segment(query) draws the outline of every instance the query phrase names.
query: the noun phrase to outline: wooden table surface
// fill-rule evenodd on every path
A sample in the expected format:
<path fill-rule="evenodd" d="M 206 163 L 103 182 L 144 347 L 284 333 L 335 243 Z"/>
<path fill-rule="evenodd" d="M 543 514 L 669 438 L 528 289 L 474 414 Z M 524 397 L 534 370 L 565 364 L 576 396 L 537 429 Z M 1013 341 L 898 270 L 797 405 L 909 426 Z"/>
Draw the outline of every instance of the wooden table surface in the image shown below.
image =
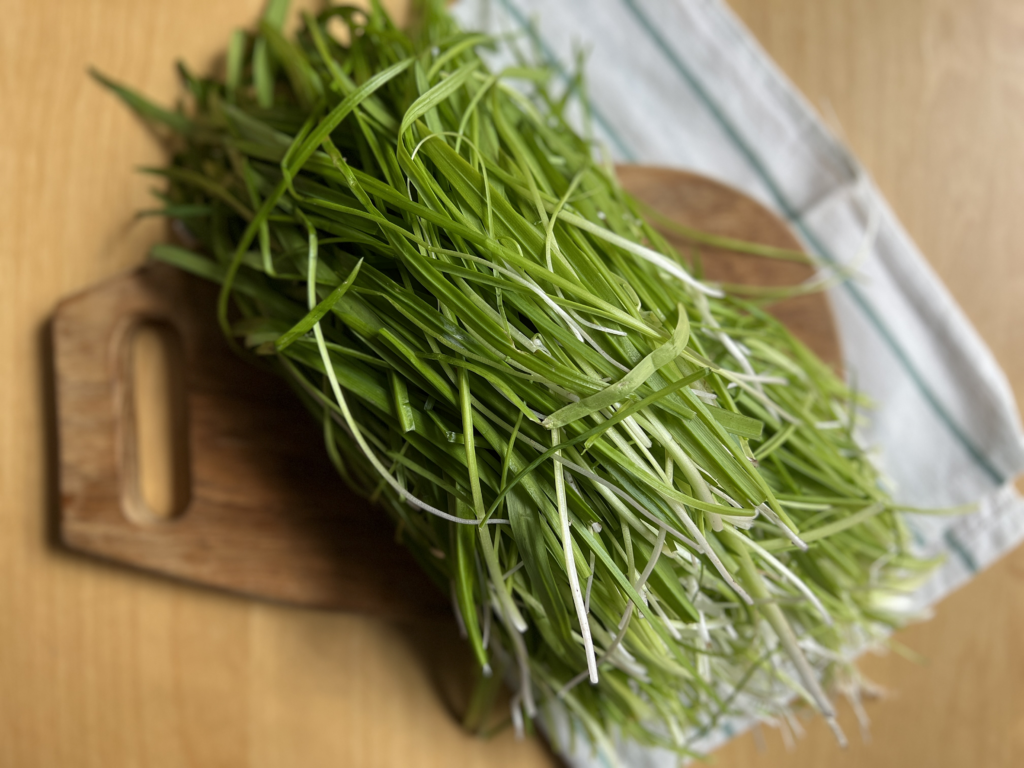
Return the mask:
<path fill-rule="evenodd" d="M 134 222 L 133 212 L 148 205 L 148 180 L 132 172 L 134 166 L 159 163 L 160 149 L 128 114 L 84 75 L 90 63 L 167 101 L 177 92 L 172 60 L 180 56 L 200 72 L 211 64 L 233 27 L 256 19 L 261 0 L 5 0 L 0 35 L 0 359 L 0 544 L 0 767 L 240 766 L 548 766 L 556 763 L 537 742 L 516 743 L 507 733 L 487 743 L 462 735 L 443 704 L 433 677 L 460 649 L 447 625 L 406 627 L 376 620 L 270 606 L 190 587 L 65 553 L 53 545 L 53 432 L 47 369 L 46 321 L 57 299 L 138 263 L 162 230 L 158 221 Z M 1024 3 L 1010 0 L 734 0 L 732 5 L 811 101 L 834 120 L 1001 362 L 1019 399 L 1024 400 L 1024 236 L 1017 226 L 1024 193 Z M 720 766 L 985 766 L 1024 765 L 1024 551 L 1019 549 L 940 605 L 933 621 L 904 630 L 898 638 L 927 659 L 918 665 L 894 656 L 866 659 L 866 672 L 892 692 L 886 700 L 871 703 L 872 741 L 840 751 L 819 722 L 808 723 L 808 735 L 789 753 L 774 732 L 740 738 L 716 755 Z M 856 730 L 848 711 L 843 713 L 848 733 Z"/>

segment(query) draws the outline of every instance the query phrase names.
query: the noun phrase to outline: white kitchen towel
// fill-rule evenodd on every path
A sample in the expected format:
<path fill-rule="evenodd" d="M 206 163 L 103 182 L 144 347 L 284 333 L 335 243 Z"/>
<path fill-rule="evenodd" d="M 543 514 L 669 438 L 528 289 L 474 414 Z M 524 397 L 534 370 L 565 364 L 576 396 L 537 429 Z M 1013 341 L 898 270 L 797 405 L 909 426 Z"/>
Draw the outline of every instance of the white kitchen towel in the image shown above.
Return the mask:
<path fill-rule="evenodd" d="M 918 608 L 932 604 L 1024 539 L 1024 503 L 1009 484 L 1024 466 L 1024 444 L 1012 392 L 994 358 L 901 226 L 854 156 L 829 132 L 806 101 L 721 0 L 463 0 L 454 10 L 464 28 L 511 35 L 494 63 L 512 63 L 511 47 L 554 68 L 568 83 L 582 50 L 594 132 L 618 160 L 696 170 L 749 193 L 783 217 L 810 251 L 826 262 L 855 266 L 856 276 L 830 291 L 849 376 L 876 403 L 863 438 L 874 448 L 899 500 L 921 508 L 978 502 L 978 512 L 964 517 L 909 517 L 923 553 L 948 553 L 945 563 L 912 600 Z M 627 764 L 639 766 L 673 765 L 664 754 L 627 748 Z M 697 746 L 711 750 L 743 725 L 734 722 Z M 587 749 L 569 757 L 575 766 L 595 765 Z"/>

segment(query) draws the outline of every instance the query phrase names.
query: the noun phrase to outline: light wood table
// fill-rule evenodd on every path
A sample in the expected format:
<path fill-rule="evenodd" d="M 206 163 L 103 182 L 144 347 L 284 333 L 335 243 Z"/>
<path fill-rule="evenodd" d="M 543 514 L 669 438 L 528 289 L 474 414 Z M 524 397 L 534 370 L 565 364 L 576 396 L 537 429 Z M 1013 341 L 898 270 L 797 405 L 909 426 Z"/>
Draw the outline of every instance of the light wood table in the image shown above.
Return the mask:
<path fill-rule="evenodd" d="M 160 162 L 160 149 L 130 116 L 85 76 L 91 64 L 167 101 L 177 92 L 171 61 L 180 56 L 199 72 L 209 66 L 233 27 L 256 19 L 261 0 L 146 2 L 135 0 L 6 0 L 0 33 L 0 275 L 0 444 L 0 766 L 31 768 L 218 766 L 542 766 L 555 762 L 536 742 L 517 743 L 507 734 L 485 743 L 462 735 L 438 695 L 432 672 L 459 649 L 444 625 L 418 631 L 376 620 L 283 608 L 226 596 L 69 555 L 52 545 L 53 439 L 47 375 L 46 321 L 57 299 L 137 263 L 162 232 L 158 221 L 133 221 L 133 212 L 148 205 L 148 181 L 131 167 Z M 1024 277 L 1018 207 L 1024 196 L 1024 5 L 1014 0 L 734 0 L 734 7 L 811 101 L 835 115 L 848 140 L 1003 364 L 1019 398 L 1024 398 Z M 888 700 L 870 704 L 873 742 L 840 752 L 818 722 L 791 754 L 768 732 L 762 752 L 747 735 L 717 755 L 721 766 L 1016 766 L 1024 763 L 1024 550 L 1007 557 L 939 607 L 935 621 L 901 632 L 900 639 L 928 660 L 921 666 L 893 657 L 867 660 L 868 674 L 894 692 Z"/>

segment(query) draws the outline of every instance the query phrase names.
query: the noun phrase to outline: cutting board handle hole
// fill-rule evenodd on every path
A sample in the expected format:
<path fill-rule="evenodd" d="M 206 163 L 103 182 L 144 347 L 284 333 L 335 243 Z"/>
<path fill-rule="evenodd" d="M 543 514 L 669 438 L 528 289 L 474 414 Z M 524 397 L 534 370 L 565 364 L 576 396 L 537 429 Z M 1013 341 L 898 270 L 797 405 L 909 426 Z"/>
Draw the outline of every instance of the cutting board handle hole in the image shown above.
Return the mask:
<path fill-rule="evenodd" d="M 123 509 L 130 521 L 142 525 L 166 522 L 182 515 L 189 505 L 191 489 L 186 383 L 184 379 L 184 356 L 180 332 L 165 320 L 140 318 L 128 330 L 124 338 L 122 374 L 124 378 L 122 391 L 125 401 L 122 405 L 123 493 Z"/>

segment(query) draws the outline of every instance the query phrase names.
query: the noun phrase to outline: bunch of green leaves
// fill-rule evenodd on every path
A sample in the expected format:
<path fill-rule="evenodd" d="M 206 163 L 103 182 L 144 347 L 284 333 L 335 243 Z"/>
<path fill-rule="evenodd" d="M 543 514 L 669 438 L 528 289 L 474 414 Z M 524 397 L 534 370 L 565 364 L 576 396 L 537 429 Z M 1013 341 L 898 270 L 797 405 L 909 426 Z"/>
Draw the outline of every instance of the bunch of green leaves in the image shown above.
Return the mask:
<path fill-rule="evenodd" d="M 231 37 L 223 77 L 200 79 L 181 68 L 191 107 L 168 111 L 105 79 L 137 112 L 167 134 L 174 160 L 153 172 L 170 182 L 161 213 L 183 223 L 190 247 L 159 245 L 152 255 L 222 285 L 217 317 L 227 336 L 275 365 L 322 424 L 327 451 L 344 478 L 394 515 L 400 538 L 451 600 L 482 674 L 466 722 L 479 726 L 501 678 L 514 687 L 510 718 L 519 726 L 560 712 L 611 760 L 619 737 L 680 751 L 727 715 L 777 718 L 795 696 L 834 719 L 825 687 L 855 682 L 850 650 L 899 620 L 884 598 L 926 566 L 909 555 L 902 519 L 854 436 L 854 397 L 838 378 L 756 302 L 707 284 L 649 223 L 596 149 L 566 121 L 567 97 L 555 94 L 549 72 L 520 65 L 491 73 L 479 55 L 490 39 L 458 29 L 437 2 L 422 4 L 413 32 L 400 30 L 382 8 L 333 7 L 310 16 L 291 40 L 282 31 L 287 3 L 273 2 L 256 32 Z"/>

